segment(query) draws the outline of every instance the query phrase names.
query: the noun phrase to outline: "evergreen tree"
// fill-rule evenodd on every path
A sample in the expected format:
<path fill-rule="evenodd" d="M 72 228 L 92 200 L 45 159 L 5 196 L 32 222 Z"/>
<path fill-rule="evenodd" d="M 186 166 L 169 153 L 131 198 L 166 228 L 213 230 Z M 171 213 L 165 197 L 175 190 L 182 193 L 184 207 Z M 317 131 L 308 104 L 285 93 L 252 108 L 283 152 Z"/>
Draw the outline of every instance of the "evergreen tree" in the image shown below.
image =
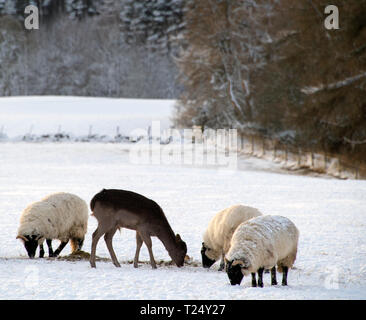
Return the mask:
<path fill-rule="evenodd" d="M 151 49 L 164 50 L 170 51 L 174 45 L 174 40 L 183 31 L 183 0 L 153 0 L 149 1 L 139 0 L 126 0 L 121 13 L 121 17 L 126 40 L 129 43 L 143 44 L 149 46 Z"/>

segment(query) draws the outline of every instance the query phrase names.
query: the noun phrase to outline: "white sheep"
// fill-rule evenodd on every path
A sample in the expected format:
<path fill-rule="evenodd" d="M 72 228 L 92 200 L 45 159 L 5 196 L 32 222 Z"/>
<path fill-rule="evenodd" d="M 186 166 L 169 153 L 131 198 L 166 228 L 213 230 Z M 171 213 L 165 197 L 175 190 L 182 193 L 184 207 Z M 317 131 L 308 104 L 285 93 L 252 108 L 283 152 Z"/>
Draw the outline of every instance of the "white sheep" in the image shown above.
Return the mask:
<path fill-rule="evenodd" d="M 18 234 L 17 239 L 23 240 L 25 247 L 30 258 L 34 258 L 38 244 L 40 247 L 40 258 L 44 256 L 43 243 L 45 239 L 49 249 L 49 256 L 52 257 L 58 256 L 70 239 L 72 252 L 74 252 L 81 249 L 87 229 L 88 219 L 88 207 L 85 201 L 75 195 L 67 193 L 56 193 L 45 197 L 40 201 L 32 203 L 24 209 L 20 218 L 20 225 L 18 229 Z M 52 246 L 52 239 L 57 239 L 61 241 L 60 246 L 53 253 Z"/>
<path fill-rule="evenodd" d="M 258 209 L 252 207 L 240 205 L 234 205 L 221 211 L 214 216 L 210 222 L 206 231 L 204 234 L 201 252 L 203 267 L 210 268 L 221 256 L 221 261 L 219 270 L 224 270 L 224 256 L 229 249 L 232 236 L 237 227 L 243 222 L 262 214 Z"/>
<path fill-rule="evenodd" d="M 225 257 L 226 269 L 229 278 L 232 285 L 240 284 L 244 275 L 252 274 L 252 287 L 256 286 L 256 281 L 255 276 L 258 271 L 258 286 L 263 287 L 263 269 L 271 269 L 272 285 L 276 285 L 276 263 L 278 267 L 278 271 L 283 273 L 282 285 L 287 285 L 287 277 L 288 269 L 292 267 L 296 258 L 299 234 L 299 232 L 295 225 L 287 218 L 280 216 L 261 216 L 252 219 L 239 225 L 232 237 L 231 246 Z"/>

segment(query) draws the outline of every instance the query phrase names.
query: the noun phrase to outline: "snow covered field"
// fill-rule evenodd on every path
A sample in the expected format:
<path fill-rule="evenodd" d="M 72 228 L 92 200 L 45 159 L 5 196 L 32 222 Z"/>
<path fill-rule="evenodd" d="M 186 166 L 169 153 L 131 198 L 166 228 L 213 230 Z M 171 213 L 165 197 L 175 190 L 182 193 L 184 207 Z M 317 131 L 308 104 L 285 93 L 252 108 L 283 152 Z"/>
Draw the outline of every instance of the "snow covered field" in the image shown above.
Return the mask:
<path fill-rule="evenodd" d="M 2 230 L 0 237 L 0 276 L 1 280 L 0 299 L 366 299 L 366 254 L 365 181 L 345 181 L 279 174 L 262 171 L 230 171 L 200 168 L 186 168 L 174 166 L 143 166 L 129 164 L 127 155 L 117 144 L 46 144 L 2 143 L 0 157 L 0 223 Z M 114 236 L 114 247 L 122 266 L 119 270 L 109 262 L 97 262 L 97 269 L 91 269 L 88 262 L 69 262 L 41 259 L 28 260 L 21 241 L 15 239 L 19 216 L 25 206 L 51 192 L 64 191 L 76 193 L 88 201 L 103 188 L 121 188 L 133 190 L 156 200 L 164 209 L 174 231 L 179 232 L 188 245 L 188 255 L 199 263 L 202 234 L 212 216 L 218 211 L 234 203 L 241 203 L 253 206 L 268 214 L 281 214 L 293 220 L 300 230 L 299 252 L 295 267 L 289 274 L 289 287 L 269 287 L 270 276 L 265 274 L 265 288 L 250 288 L 250 278 L 245 279 L 241 286 L 230 286 L 226 273 L 217 271 L 217 265 L 208 271 L 200 267 L 186 266 L 182 268 L 167 266 L 152 270 L 147 263 L 136 269 L 125 261 L 132 259 L 135 251 L 135 233 L 125 229 Z M 170 260 L 164 248 L 158 239 L 154 238 L 153 247 L 156 260 Z M 96 227 L 96 220 L 91 217 L 83 250 L 90 252 L 91 236 Z M 110 258 L 103 239 L 97 249 L 97 256 Z M 143 246 L 140 259 L 148 262 L 147 249 Z M 68 245 L 62 254 L 69 254 L 70 249 Z"/>
<path fill-rule="evenodd" d="M 102 134 L 111 136 L 115 136 L 117 126 L 120 126 L 120 133 L 125 135 L 138 128 L 145 129 L 145 131 L 152 121 L 160 121 L 162 129 L 167 128 L 170 123 L 170 116 L 175 100 L 118 99 L 87 97 L 73 97 L 36 96 L 32 97 L 18 97 L 0 98 L 0 136 L 1 134 L 1 127 L 8 137 L 12 139 L 27 134 L 43 134 L 56 133 L 60 130 L 75 135 L 88 135 L 91 127 L 93 133 Z"/>
<path fill-rule="evenodd" d="M 229 170 L 212 167 L 186 167 L 174 165 L 138 165 L 130 162 L 128 153 L 122 144 L 78 143 L 16 143 L 2 142 L 0 146 L 0 299 L 366 299 L 366 181 L 341 180 L 300 176 L 271 172 L 272 165 L 263 165 L 263 160 L 243 159 L 240 164 L 241 170 Z M 149 264 L 141 264 L 137 270 L 126 261 L 133 259 L 135 248 L 135 232 L 124 229 L 115 235 L 113 244 L 122 268 L 115 268 L 111 262 L 97 262 L 97 269 L 91 269 L 88 261 L 69 262 L 50 259 L 28 259 L 21 241 L 15 239 L 20 215 L 24 207 L 50 193 L 60 191 L 75 193 L 88 201 L 103 188 L 118 188 L 132 190 L 155 200 L 161 205 L 174 231 L 181 234 L 188 247 L 188 255 L 199 265 L 202 235 L 210 219 L 220 210 L 233 204 L 240 203 L 256 207 L 266 214 L 279 214 L 290 218 L 300 230 L 299 250 L 294 270 L 290 270 L 288 279 L 289 287 L 270 286 L 270 275 L 264 274 L 264 288 L 250 288 L 250 278 L 245 278 L 240 286 L 231 286 L 225 272 L 218 272 L 218 262 L 209 271 L 199 266 L 185 266 L 180 268 L 172 266 L 159 266 L 157 270 L 152 270 Z M 156 261 L 162 260 L 171 261 L 159 239 L 153 238 L 153 249 Z M 96 220 L 90 216 L 88 231 L 84 244 L 83 250 L 90 252 L 91 236 L 97 225 Z M 97 256 L 109 258 L 109 254 L 102 238 L 97 247 Z M 144 245 L 141 250 L 140 261 L 149 261 L 147 250 Z M 60 255 L 70 254 L 69 244 Z M 3 105 L 0 101 L 0 114 L 5 114 Z M 0 123 L 8 124 L 0 117 Z"/>

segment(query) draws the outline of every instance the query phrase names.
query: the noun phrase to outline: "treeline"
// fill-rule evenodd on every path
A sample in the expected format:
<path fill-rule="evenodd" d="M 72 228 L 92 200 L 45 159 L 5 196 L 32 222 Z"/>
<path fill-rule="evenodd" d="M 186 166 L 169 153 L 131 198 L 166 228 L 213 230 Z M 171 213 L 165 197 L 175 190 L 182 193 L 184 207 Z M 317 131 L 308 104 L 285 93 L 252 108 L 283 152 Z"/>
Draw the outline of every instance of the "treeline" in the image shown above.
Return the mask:
<path fill-rule="evenodd" d="M 340 9 L 340 30 L 327 30 L 324 26 L 325 8 L 329 3 L 323 0 L 247 0 L 186 0 L 186 40 L 189 45 L 179 60 L 181 73 L 180 77 L 185 89 L 176 111 L 176 123 L 182 126 L 196 125 L 213 128 L 235 128 L 282 140 L 297 146 L 346 154 L 357 160 L 366 162 L 366 0 L 336 0 L 331 3 Z"/>
<path fill-rule="evenodd" d="M 179 98 L 174 119 L 177 126 L 189 127 L 196 125 L 206 128 L 235 128 L 243 131 L 277 139 L 293 145 L 329 152 L 345 154 L 355 160 L 366 161 L 366 0 L 335 0 L 331 3 L 338 7 L 340 15 L 340 30 L 328 30 L 324 27 L 326 0 L 62 0 L 0 0 L 0 95 L 73 95 L 148 98 Z M 32 2 L 40 8 L 41 26 L 39 31 L 26 31 L 22 23 L 24 6 Z"/>
<path fill-rule="evenodd" d="M 183 8 L 182 1 L 172 0 L 163 1 L 157 0 L 147 1 L 137 0 L 56 0 L 52 1 L 0 0 L 0 63 L 0 95 L 66 95 L 144 98 L 178 98 L 182 88 L 176 80 L 178 70 L 174 60 L 180 49 L 179 37 L 183 29 Z M 40 30 L 26 31 L 23 24 L 25 5 L 37 4 L 40 14 Z"/>
<path fill-rule="evenodd" d="M 29 5 L 35 5 L 39 10 L 40 15 L 41 19 L 46 19 L 50 18 L 56 14 L 65 13 L 72 17 L 82 18 L 86 16 L 97 15 L 104 4 L 104 0 L 0 0 L 0 14 L 13 15 L 23 19 L 24 13 L 25 8 Z"/>

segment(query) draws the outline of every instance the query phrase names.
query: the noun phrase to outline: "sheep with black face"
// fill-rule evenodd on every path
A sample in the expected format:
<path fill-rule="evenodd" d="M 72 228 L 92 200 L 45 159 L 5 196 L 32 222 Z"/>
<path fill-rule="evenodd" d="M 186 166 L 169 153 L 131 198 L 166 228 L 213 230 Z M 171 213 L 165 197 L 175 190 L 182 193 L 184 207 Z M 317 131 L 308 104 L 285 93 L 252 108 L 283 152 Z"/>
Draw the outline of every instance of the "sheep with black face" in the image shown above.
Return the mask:
<path fill-rule="evenodd" d="M 202 256 L 202 263 L 204 268 L 210 268 L 221 256 L 221 261 L 219 270 L 224 270 L 224 255 L 229 250 L 231 238 L 237 227 L 243 222 L 257 216 L 262 215 L 258 209 L 252 207 L 241 205 L 234 205 L 221 211 L 214 216 L 210 222 L 206 231 L 203 237 L 204 242 L 202 244 L 201 254 Z"/>
<path fill-rule="evenodd" d="M 263 287 L 263 272 L 266 268 L 271 270 L 271 284 L 276 286 L 276 264 L 278 267 L 278 271 L 283 273 L 282 285 L 287 285 L 287 277 L 288 269 L 292 267 L 297 255 L 297 251 L 299 232 L 295 225 L 287 218 L 280 216 L 259 216 L 243 223 L 239 225 L 232 237 L 231 246 L 225 257 L 227 274 L 232 285 L 240 285 L 244 276 L 252 274 L 252 287 L 257 286 L 256 277 L 256 273 L 258 273 L 258 286 Z"/>
<path fill-rule="evenodd" d="M 48 196 L 37 202 L 31 204 L 25 208 L 21 215 L 17 238 L 22 240 L 27 253 L 30 258 L 34 258 L 39 245 L 40 248 L 39 256 L 43 258 L 44 254 L 43 243 L 45 239 L 49 249 L 49 257 L 57 257 L 70 239 L 71 242 L 72 253 L 81 249 L 87 229 L 88 219 L 88 207 L 85 201 L 75 195 L 68 193 L 56 193 Z M 60 245 L 54 252 L 52 248 L 52 239 L 57 239 L 61 241 Z"/>

